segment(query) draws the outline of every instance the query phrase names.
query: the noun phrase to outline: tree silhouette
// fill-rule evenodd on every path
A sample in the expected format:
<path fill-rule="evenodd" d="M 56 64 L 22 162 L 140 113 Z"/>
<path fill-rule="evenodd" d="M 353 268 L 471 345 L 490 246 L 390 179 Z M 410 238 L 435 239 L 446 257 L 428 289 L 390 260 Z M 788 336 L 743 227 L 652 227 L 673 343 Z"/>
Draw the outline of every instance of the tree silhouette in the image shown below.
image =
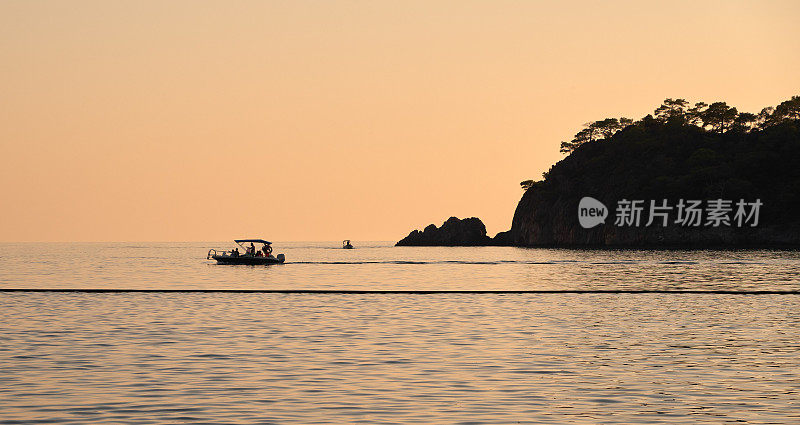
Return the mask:
<path fill-rule="evenodd" d="M 735 107 L 729 107 L 726 102 L 714 102 L 703 112 L 699 115 L 702 121 L 703 127 L 710 126 L 714 132 L 724 133 L 733 123 L 737 116 L 738 112 Z"/>
<path fill-rule="evenodd" d="M 655 118 L 662 122 L 678 119 L 682 121 L 686 121 L 687 108 L 689 104 L 685 99 L 675 99 L 667 98 L 654 112 Z"/>
<path fill-rule="evenodd" d="M 708 104 L 701 102 L 697 102 L 694 106 L 687 111 L 686 120 L 687 124 L 698 126 L 702 125 L 702 115 L 706 110 L 708 108 Z"/>
<path fill-rule="evenodd" d="M 560 152 L 570 154 L 584 144 L 604 139 L 608 140 L 621 130 L 631 126 L 646 129 L 655 125 L 664 124 L 696 127 L 718 133 L 723 133 L 732 130 L 738 133 L 748 133 L 755 130 L 761 130 L 790 121 L 800 119 L 800 96 L 793 96 L 788 100 L 782 102 L 776 107 L 766 107 L 757 114 L 745 112 L 739 113 L 737 108 L 728 106 L 726 102 L 715 102 L 710 105 L 700 101 L 689 107 L 689 102 L 680 98 L 667 98 L 654 112 L 655 116 L 649 114 L 636 122 L 628 118 L 608 118 L 588 123 L 569 141 L 561 141 Z"/>
<path fill-rule="evenodd" d="M 779 104 L 774 110 L 773 114 L 776 118 L 780 120 L 789 119 L 800 119 L 800 96 L 794 96 L 789 100 L 785 101 Z"/>
<path fill-rule="evenodd" d="M 763 108 L 757 116 L 757 126 L 760 128 L 764 128 L 768 126 L 772 123 L 773 119 L 773 115 L 775 108 L 770 106 L 770 107 Z"/>
<path fill-rule="evenodd" d="M 569 153 L 573 151 L 582 144 L 595 140 L 599 133 L 596 127 L 592 123 L 585 124 L 585 128 L 576 133 L 572 140 L 568 142 L 561 142 L 560 152 L 565 153 Z"/>
<path fill-rule="evenodd" d="M 758 116 L 752 113 L 742 112 L 737 115 L 734 121 L 731 129 L 736 131 L 743 132 L 747 132 L 754 128 L 757 124 L 758 120 Z"/>
<path fill-rule="evenodd" d="M 619 119 L 609 118 L 584 124 L 585 128 L 575 134 L 572 140 L 568 142 L 562 142 L 559 150 L 563 153 L 568 153 L 573 151 L 582 144 L 600 139 L 607 139 L 617 132 L 626 127 L 633 124 L 633 120 L 628 118 L 623 117 Z"/>

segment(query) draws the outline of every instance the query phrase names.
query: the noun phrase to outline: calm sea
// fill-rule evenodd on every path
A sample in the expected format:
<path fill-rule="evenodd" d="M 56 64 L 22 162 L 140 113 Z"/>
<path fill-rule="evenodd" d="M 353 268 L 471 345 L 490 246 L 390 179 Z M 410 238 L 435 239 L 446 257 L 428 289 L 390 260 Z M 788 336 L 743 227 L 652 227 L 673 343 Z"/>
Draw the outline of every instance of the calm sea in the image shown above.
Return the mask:
<path fill-rule="evenodd" d="M 495 247 L 465 248 L 395 248 L 384 242 L 356 242 L 356 250 L 344 250 L 334 243 L 275 243 L 275 252 L 286 254 L 287 264 L 271 266 L 220 266 L 204 259 L 208 248 L 230 248 L 228 243 L 0 244 L 0 288 L 129 289 L 535 290 L 581 290 L 587 293 L 451 294 L 378 294 L 172 293 L 0 292 L 0 423 L 462 423 L 798 423 L 800 417 L 800 295 L 656 293 L 590 293 L 598 289 L 651 290 L 800 291 L 800 252 L 763 250 L 717 251 L 556 250 Z"/>

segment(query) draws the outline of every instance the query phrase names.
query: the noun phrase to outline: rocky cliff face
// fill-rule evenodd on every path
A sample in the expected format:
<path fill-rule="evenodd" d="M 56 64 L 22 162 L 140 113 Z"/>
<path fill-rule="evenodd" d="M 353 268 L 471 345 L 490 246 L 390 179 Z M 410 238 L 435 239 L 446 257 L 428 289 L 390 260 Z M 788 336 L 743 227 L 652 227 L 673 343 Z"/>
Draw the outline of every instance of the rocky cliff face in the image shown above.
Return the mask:
<path fill-rule="evenodd" d="M 673 127 L 662 124 L 635 127 L 621 132 L 608 140 L 587 143 L 553 166 L 543 181 L 537 182 L 524 193 L 515 211 L 510 232 L 496 237 L 498 244 L 521 246 L 605 246 L 611 247 L 666 246 L 686 247 L 800 246 L 800 137 L 800 125 L 797 121 L 746 134 L 731 132 L 720 134 L 707 132 L 697 128 Z M 583 197 L 591 197 L 603 203 L 609 211 L 605 223 L 587 229 L 579 224 L 579 203 Z M 681 200 L 702 200 L 702 222 L 694 227 L 675 222 L 678 216 L 676 205 Z M 619 225 L 615 223 L 620 200 L 643 200 L 640 225 Z M 758 226 L 750 226 L 753 220 L 739 227 L 734 221 L 736 201 L 761 201 Z M 709 213 L 708 200 L 732 200 L 732 209 L 726 213 L 731 225 L 712 226 L 707 224 Z M 666 226 L 659 220 L 647 226 L 651 200 L 660 204 L 664 199 L 671 208 Z"/>
<path fill-rule="evenodd" d="M 485 226 L 480 219 L 474 217 L 461 220 L 455 217 L 451 217 L 438 228 L 433 224 L 426 227 L 423 231 L 415 230 L 411 232 L 408 236 L 397 243 L 396 246 L 479 246 L 492 244 L 492 240 L 487 236 Z"/>
<path fill-rule="evenodd" d="M 656 222 L 646 227 L 646 215 L 639 226 L 615 226 L 614 207 L 615 203 L 610 199 L 603 202 L 612 210 L 605 223 L 589 229 L 580 226 L 578 219 L 579 196 L 566 194 L 562 197 L 551 198 L 544 194 L 529 190 L 522 198 L 515 212 L 511 231 L 495 236 L 495 244 L 512 246 L 595 247 L 745 247 L 751 246 L 788 247 L 800 245 L 800 225 L 793 223 L 772 224 L 761 222 L 758 227 L 710 226 L 685 227 L 670 221 L 666 227 Z"/>

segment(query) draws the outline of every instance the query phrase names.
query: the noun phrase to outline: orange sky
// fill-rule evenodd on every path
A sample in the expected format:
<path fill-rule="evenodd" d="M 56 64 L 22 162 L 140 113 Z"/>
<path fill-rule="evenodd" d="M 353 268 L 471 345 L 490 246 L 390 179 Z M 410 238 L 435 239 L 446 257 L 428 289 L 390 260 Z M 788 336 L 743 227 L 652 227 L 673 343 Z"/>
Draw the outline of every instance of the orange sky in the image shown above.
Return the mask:
<path fill-rule="evenodd" d="M 396 240 L 432 222 L 438 225 L 450 216 L 480 216 L 491 234 L 508 229 L 523 179 L 538 178 L 558 159 L 559 142 L 570 137 L 586 121 L 621 115 L 637 118 L 649 113 L 667 96 L 709 101 L 724 100 L 744 111 L 755 112 L 800 93 L 800 2 L 682 1 L 663 2 L 409 1 L 61 1 L 5 0 L 0 5 L 0 177 L 4 183 L 0 213 L 0 241 L 191 241 L 262 237 L 278 240 Z"/>

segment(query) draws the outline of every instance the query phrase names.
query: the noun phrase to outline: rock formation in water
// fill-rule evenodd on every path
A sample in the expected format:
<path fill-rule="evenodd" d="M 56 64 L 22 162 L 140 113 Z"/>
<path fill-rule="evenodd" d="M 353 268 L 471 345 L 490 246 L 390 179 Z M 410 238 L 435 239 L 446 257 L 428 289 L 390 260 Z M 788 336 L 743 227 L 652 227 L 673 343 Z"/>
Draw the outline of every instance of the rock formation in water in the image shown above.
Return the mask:
<path fill-rule="evenodd" d="M 451 217 L 438 228 L 433 224 L 425 227 L 423 231 L 415 230 L 411 232 L 408 236 L 398 242 L 395 246 L 477 246 L 488 245 L 492 243 L 491 238 L 487 236 L 485 226 L 480 219 L 475 217 L 462 219 Z"/>

